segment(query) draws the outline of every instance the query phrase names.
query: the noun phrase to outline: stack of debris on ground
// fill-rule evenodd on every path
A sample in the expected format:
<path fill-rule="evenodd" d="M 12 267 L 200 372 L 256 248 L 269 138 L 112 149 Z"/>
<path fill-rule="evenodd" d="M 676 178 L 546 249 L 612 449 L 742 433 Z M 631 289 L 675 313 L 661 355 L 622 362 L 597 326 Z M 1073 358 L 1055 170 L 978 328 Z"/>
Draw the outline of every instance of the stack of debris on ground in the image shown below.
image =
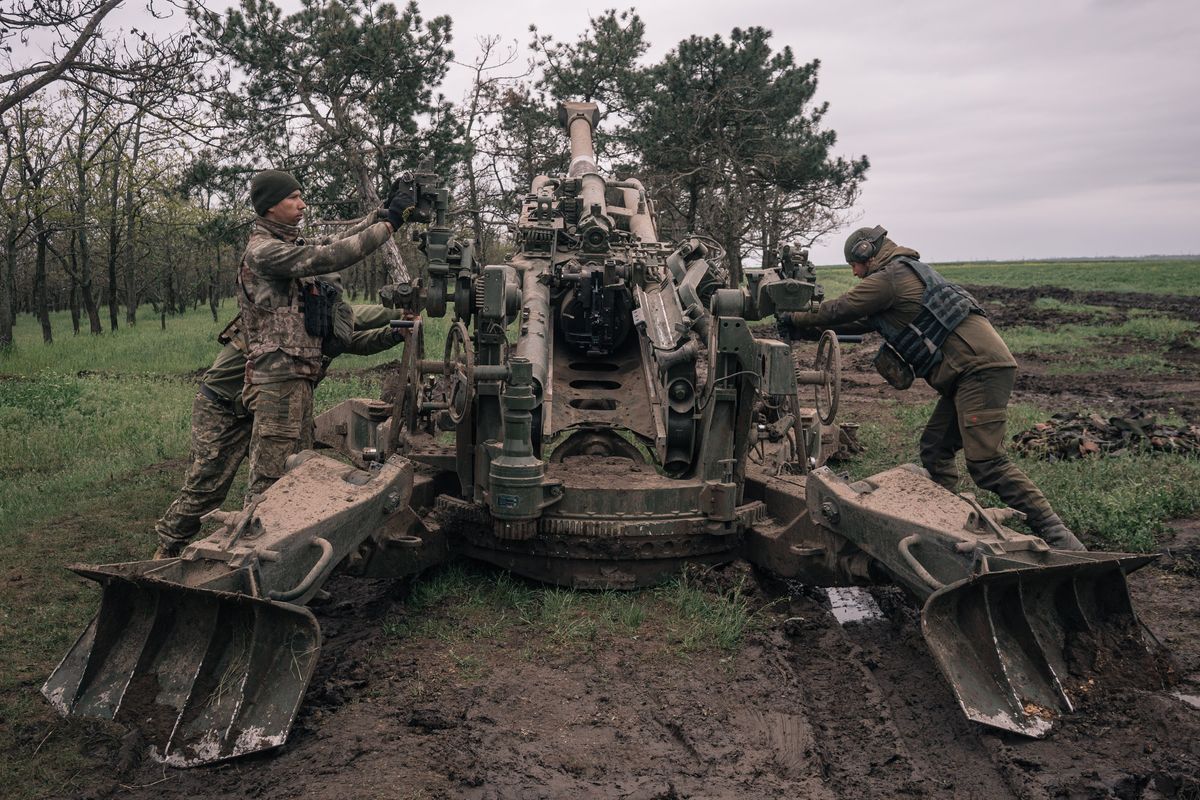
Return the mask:
<path fill-rule="evenodd" d="M 1049 421 L 1037 424 L 1013 437 L 1015 451 L 1050 461 L 1064 460 L 1092 456 L 1110 456 L 1133 452 L 1166 452 L 1200 456 L 1200 426 L 1188 423 L 1177 427 L 1160 423 L 1139 409 L 1133 408 L 1124 416 L 1116 416 L 1106 419 L 1095 413 L 1064 412 L 1053 415 Z"/>

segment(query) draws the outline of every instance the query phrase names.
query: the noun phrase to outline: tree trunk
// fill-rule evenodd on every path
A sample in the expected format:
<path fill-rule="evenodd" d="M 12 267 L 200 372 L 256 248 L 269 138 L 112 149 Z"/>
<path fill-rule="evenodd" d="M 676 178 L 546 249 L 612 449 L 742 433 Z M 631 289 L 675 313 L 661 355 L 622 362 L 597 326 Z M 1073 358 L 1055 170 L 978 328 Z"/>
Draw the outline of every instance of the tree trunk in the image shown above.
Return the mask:
<path fill-rule="evenodd" d="M 736 289 L 742 285 L 744 276 L 740 244 L 740 240 L 735 236 L 725 238 L 721 245 L 726 249 L 725 258 L 729 273 L 729 286 Z"/>
<path fill-rule="evenodd" d="M 688 207 L 686 215 L 686 223 L 687 229 L 684 233 L 689 234 L 696 230 L 695 229 L 699 203 L 699 190 L 694 178 L 688 183 Z"/>
<path fill-rule="evenodd" d="M 162 305 L 162 311 L 163 327 L 165 330 L 165 320 L 167 312 L 174 314 L 178 307 L 178 300 L 175 289 L 172 269 L 168 265 L 164 270 L 164 297 Z"/>
<path fill-rule="evenodd" d="M 44 343 L 49 344 L 53 343 L 53 338 L 49 314 L 47 280 L 46 268 L 48 232 L 37 222 L 34 286 L 34 302 L 37 316 L 41 325 Z"/>
<path fill-rule="evenodd" d="M 71 285 L 69 292 L 69 303 L 71 315 L 73 335 L 76 336 L 80 333 L 81 311 L 79 299 L 79 286 L 73 278 L 69 278 Z"/>
<path fill-rule="evenodd" d="M 137 164 L 140 151 L 141 133 L 141 115 L 139 114 L 135 121 L 130 162 L 131 168 L 126 182 L 125 201 L 126 225 L 124 248 L 124 283 L 126 307 L 126 323 L 131 326 L 135 326 L 138 302 L 136 264 L 136 229 L 137 215 L 134 208 L 134 182 L 135 176 L 132 166 Z"/>
<path fill-rule="evenodd" d="M 468 182 L 468 199 L 473 219 L 474 244 L 482 250 L 484 243 L 484 229 L 482 217 L 481 201 L 479 195 L 476 171 L 472 159 L 466 159 L 466 170 Z"/>
<path fill-rule="evenodd" d="M 108 305 L 110 329 L 115 332 L 118 328 L 118 296 L 117 267 L 120 238 L 117 212 L 119 197 L 120 152 L 118 152 L 112 162 L 112 178 L 109 199 L 108 274 Z"/>
<path fill-rule="evenodd" d="M 221 247 L 219 242 L 215 249 L 215 269 L 209 271 L 208 294 L 207 299 L 208 303 L 214 323 L 218 322 L 218 283 L 221 272 Z"/>
<path fill-rule="evenodd" d="M 102 334 L 102 326 L 94 294 L 88 223 L 88 204 L 90 196 L 85 162 L 88 107 L 85 98 L 78 141 L 78 148 L 74 156 L 76 184 L 76 200 L 75 217 L 78 228 L 78 234 L 72 233 L 71 242 L 72 247 L 71 254 L 72 266 L 77 270 L 72 277 L 78 280 L 72 287 L 73 292 L 78 289 L 82 305 L 88 315 L 90 334 L 97 335 Z M 76 263 L 76 244 L 78 244 L 78 260 Z"/>
<path fill-rule="evenodd" d="M 6 241 L 4 273 L 0 277 L 0 351 L 7 351 L 13 347 L 14 301 L 15 273 L 17 257 L 17 230 L 14 218 L 10 224 Z"/>
<path fill-rule="evenodd" d="M 357 177 L 363 204 L 367 209 L 376 209 L 382 203 L 373 183 L 371 171 L 359 151 L 351 146 L 344 148 L 346 157 Z M 391 236 L 382 246 L 383 258 L 387 268 L 389 282 L 396 284 L 410 284 L 413 279 L 405 264 L 394 236 Z"/>

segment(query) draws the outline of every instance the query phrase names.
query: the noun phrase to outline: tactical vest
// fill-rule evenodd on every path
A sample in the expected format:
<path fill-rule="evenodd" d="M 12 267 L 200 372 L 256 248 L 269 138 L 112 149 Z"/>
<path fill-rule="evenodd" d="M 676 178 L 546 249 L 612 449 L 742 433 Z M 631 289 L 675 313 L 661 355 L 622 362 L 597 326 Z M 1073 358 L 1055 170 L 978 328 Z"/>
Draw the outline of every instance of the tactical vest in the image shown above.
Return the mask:
<path fill-rule="evenodd" d="M 277 351 L 287 354 L 296 360 L 296 378 L 314 377 L 321 371 L 322 339 L 309 333 L 306 328 L 303 299 L 303 284 L 299 279 L 270 280 L 257 275 L 243 261 L 239 271 L 238 282 L 242 292 L 239 301 L 242 326 L 248 347 L 247 357 L 251 365 L 262 356 Z M 251 288 L 261 288 L 263 283 L 270 283 L 269 304 L 254 301 L 254 296 L 261 296 L 261 292 L 251 292 Z"/>
<path fill-rule="evenodd" d="M 897 326 L 886 320 L 879 314 L 871 315 L 868 320 L 881 334 L 885 340 L 910 367 L 916 377 L 926 378 L 943 358 L 941 347 L 950 333 L 972 313 L 985 314 L 984 310 L 966 290 L 947 280 L 920 261 L 907 257 L 898 257 L 898 261 L 913 270 L 924 284 L 920 310 L 914 319 L 904 327 Z"/>

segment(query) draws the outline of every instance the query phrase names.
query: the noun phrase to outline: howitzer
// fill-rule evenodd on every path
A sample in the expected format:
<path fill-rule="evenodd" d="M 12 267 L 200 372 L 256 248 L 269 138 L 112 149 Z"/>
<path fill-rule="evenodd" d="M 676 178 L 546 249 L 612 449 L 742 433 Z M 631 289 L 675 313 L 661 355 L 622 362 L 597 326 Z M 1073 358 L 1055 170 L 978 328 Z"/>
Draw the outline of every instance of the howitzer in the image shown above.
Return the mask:
<path fill-rule="evenodd" d="M 814 271 L 800 252 L 785 252 L 775 268 L 748 271 L 746 286 L 730 286 L 717 248 L 700 236 L 676 243 L 660 241 L 654 204 L 639 180 L 604 177 L 591 144 L 598 109 L 589 103 L 564 103 L 559 118 L 571 142 L 566 173 L 535 177 L 522 204 L 512 256 L 503 264 L 482 264 L 446 223 L 448 191 L 425 179 L 434 219 L 421 244 L 429 262 L 427 281 L 401 299 L 432 317 L 454 314 L 440 357 L 426 357 L 424 323 L 414 319 L 389 401 L 348 400 L 316 418 L 316 439 L 354 464 L 306 452 L 256 506 L 225 519 L 224 529 L 188 547 L 177 560 L 75 568 L 105 585 L 102 609 L 43 689 L 60 710 L 140 724 L 159 758 L 181 765 L 203 764 L 282 743 L 317 659 L 320 630 L 304 605 L 336 567 L 371 577 L 410 575 L 459 553 L 544 581 L 582 588 L 647 586 L 676 574 L 685 563 L 718 563 L 741 557 L 778 575 L 822 586 L 895 580 L 922 602 L 922 628 L 935 658 L 969 718 L 998 728 L 1041 736 L 1116 659 L 1151 658 L 1125 587 L 1125 574 L 1148 559 L 1124 554 L 1061 552 L 1003 526 L 1003 517 L 930 481 L 919 467 L 897 467 L 853 484 L 824 467 L 840 393 L 837 337 L 823 336 L 813 368 L 797 369 L 789 343 L 753 334 L 749 322 L 803 308 L 821 295 Z"/>

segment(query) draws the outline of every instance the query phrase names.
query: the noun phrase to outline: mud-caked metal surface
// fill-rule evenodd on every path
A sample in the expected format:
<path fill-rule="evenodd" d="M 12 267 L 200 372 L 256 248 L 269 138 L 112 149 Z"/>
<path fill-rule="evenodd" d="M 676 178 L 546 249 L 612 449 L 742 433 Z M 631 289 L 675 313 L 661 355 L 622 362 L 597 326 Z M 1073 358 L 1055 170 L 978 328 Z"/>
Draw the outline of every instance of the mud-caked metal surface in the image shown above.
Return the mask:
<path fill-rule="evenodd" d="M 970 495 L 957 495 L 932 482 L 918 466 L 906 465 L 851 483 L 824 467 L 811 472 L 803 481 L 767 477 L 758 486 L 771 513 L 796 515 L 787 527 L 752 529 L 747 537 L 748 557 L 769 567 L 809 562 L 803 576 L 837 582 L 864 581 L 888 575 L 923 602 L 920 624 L 930 651 L 968 718 L 989 726 L 1031 736 L 1045 735 L 1060 715 L 1073 710 L 1084 694 L 1103 684 L 1106 672 L 1135 670 L 1162 686 L 1169 678 L 1160 653 L 1148 642 L 1130 601 L 1125 576 L 1153 560 L 1154 556 L 1053 550 L 1037 537 L 1017 533 L 999 523 L 1007 509 L 983 509 Z"/>
<path fill-rule="evenodd" d="M 102 585 L 101 609 L 42 688 L 43 693 L 61 713 L 104 718 L 139 727 L 156 758 L 176 766 L 193 766 L 275 747 L 285 742 L 320 653 L 320 629 L 305 603 L 314 596 L 335 566 L 358 549 L 365 539 L 389 528 L 390 519 L 407 511 L 413 483 L 412 465 L 398 458 L 366 472 L 309 451 L 294 458 L 286 475 L 242 512 L 226 514 L 224 529 L 187 547 L 179 558 L 122 564 L 72 567 L 77 573 Z"/>

